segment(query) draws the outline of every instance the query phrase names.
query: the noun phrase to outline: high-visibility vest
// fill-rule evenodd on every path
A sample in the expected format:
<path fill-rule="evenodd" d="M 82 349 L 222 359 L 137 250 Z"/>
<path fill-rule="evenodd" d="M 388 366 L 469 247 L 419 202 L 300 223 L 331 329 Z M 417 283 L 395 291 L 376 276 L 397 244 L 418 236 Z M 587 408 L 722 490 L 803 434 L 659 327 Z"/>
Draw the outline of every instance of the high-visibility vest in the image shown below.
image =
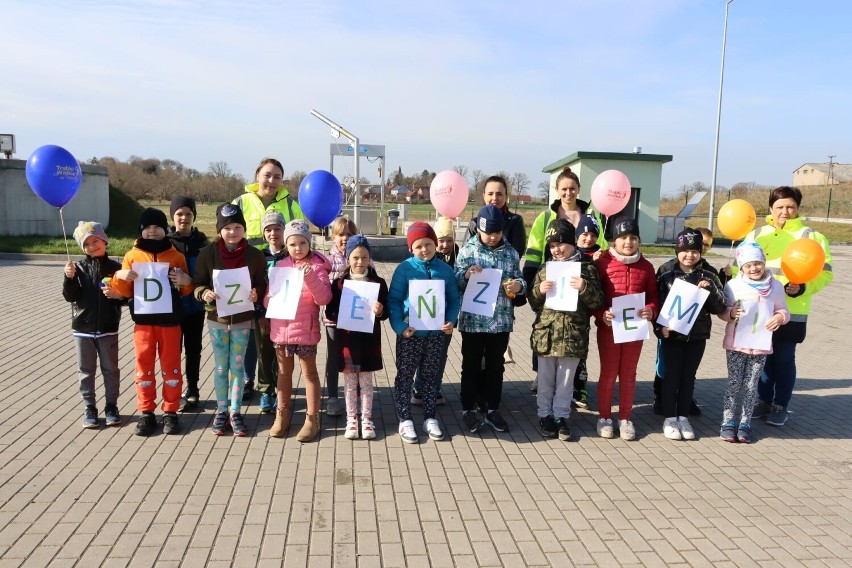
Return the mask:
<path fill-rule="evenodd" d="M 246 192 L 235 199 L 232 203 L 241 207 L 246 223 L 246 238 L 249 244 L 256 246 L 263 245 L 265 241 L 263 235 L 262 218 L 267 211 L 272 210 L 281 212 L 286 222 L 296 219 L 305 219 L 300 206 L 290 197 L 287 188 L 280 188 L 273 202 L 269 207 L 265 207 L 257 193 L 259 184 L 254 183 L 245 186 Z"/>

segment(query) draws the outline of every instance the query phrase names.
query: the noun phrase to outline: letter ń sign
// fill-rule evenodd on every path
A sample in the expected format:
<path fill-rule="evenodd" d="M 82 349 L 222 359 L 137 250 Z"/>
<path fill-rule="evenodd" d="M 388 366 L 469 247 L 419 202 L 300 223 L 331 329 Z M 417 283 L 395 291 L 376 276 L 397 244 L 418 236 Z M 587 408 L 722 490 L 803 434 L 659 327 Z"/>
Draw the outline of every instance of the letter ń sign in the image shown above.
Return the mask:
<path fill-rule="evenodd" d="M 253 310 L 255 305 L 248 300 L 251 289 L 251 282 L 248 267 L 241 267 L 235 269 L 213 270 L 212 276 L 214 291 L 219 297 L 216 301 L 217 316 L 224 317 Z"/>
<path fill-rule="evenodd" d="M 471 275 L 468 281 L 463 298 L 461 310 L 470 313 L 492 318 L 495 309 L 502 275 L 502 271 L 498 269 L 483 269 L 480 273 L 476 273 Z"/>
<path fill-rule="evenodd" d="M 350 280 L 345 280 L 342 291 L 337 321 L 337 328 L 359 332 L 372 333 L 374 329 L 375 313 L 373 308 L 378 298 L 380 283 Z"/>
<path fill-rule="evenodd" d="M 657 321 L 661 325 L 684 335 L 688 335 L 697 318 L 700 311 L 709 296 L 709 292 L 681 279 L 676 279 L 672 285 Z"/>
<path fill-rule="evenodd" d="M 135 314 L 158 314 L 169 313 L 173 312 L 171 289 L 171 283 L 168 279 L 169 264 L 161 262 L 145 262 L 141 263 L 133 263 L 131 269 L 138 274 L 138 278 L 134 280 L 133 291 L 133 306 Z"/>
<path fill-rule="evenodd" d="M 409 280 L 408 314 L 409 318 L 408 325 L 416 330 L 439 330 L 445 324 L 445 280 Z"/>

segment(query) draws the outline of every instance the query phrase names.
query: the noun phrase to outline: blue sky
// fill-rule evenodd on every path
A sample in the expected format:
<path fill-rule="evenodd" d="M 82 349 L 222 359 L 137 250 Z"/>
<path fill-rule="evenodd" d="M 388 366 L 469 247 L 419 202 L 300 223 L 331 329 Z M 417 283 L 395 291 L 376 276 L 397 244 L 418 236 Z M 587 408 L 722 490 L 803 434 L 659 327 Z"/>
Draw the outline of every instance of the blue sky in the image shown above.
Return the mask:
<path fill-rule="evenodd" d="M 329 129 L 309 114 L 313 107 L 359 136 L 362 143 L 386 145 L 388 171 L 441 171 L 462 163 L 472 170 L 526 172 L 535 186 L 546 178 L 541 168 L 578 150 L 628 152 L 637 145 L 646 153 L 672 154 L 675 160 L 663 167 L 663 193 L 711 177 L 725 0 L 461 2 L 293 2 L 161 0 L 67 2 L 6 0 L 2 9 L 4 55 L 0 59 L 0 132 L 16 134 L 18 158 L 25 159 L 38 145 L 60 144 L 84 161 L 94 156 L 170 158 L 204 171 L 211 161 L 226 160 L 235 172 L 251 177 L 261 156 L 277 156 L 289 171 L 328 168 Z M 718 179 L 723 186 L 746 180 L 773 186 L 792 182 L 792 171 L 804 162 L 852 161 L 852 89 L 849 71 L 852 67 L 852 3 L 837 1 L 806 3 L 778 0 L 734 0 L 730 7 Z M 335 174 L 352 174 L 352 159 L 336 159 Z M 375 165 L 362 160 L 360 174 L 378 182 Z"/>

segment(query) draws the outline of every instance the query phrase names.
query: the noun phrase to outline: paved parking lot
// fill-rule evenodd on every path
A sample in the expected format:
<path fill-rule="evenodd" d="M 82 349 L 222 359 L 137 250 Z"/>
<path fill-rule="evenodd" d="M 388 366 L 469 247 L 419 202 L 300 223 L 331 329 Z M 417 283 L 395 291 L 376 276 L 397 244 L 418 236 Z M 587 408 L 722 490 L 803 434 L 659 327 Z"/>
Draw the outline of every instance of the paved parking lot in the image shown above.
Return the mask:
<path fill-rule="evenodd" d="M 449 403 L 438 411 L 448 438 L 409 446 L 398 438 L 392 400 L 394 339 L 384 325 L 385 370 L 378 375 L 374 415 L 379 439 L 350 441 L 343 438 L 344 419 L 323 418 L 319 443 L 301 445 L 293 438 L 304 419 L 303 384 L 296 384 L 297 400 L 290 435 L 285 441 L 267 437 L 273 417 L 259 415 L 255 402 L 246 409 L 249 437 L 214 437 L 210 432 L 213 402 L 201 413 L 181 416 L 185 432 L 178 436 L 135 437 L 132 325 L 126 313 L 121 334 L 122 388 L 119 407 L 126 420 L 122 427 L 93 431 L 80 428 L 83 407 L 77 388 L 69 305 L 61 297 L 62 259 L 0 259 L 0 299 L 5 335 L 0 352 L 0 384 L 6 400 L 0 419 L 0 566 L 454 566 L 837 566 L 852 565 L 852 374 L 847 363 L 852 346 L 844 322 L 852 290 L 847 269 L 852 268 L 852 247 L 834 247 L 836 281 L 816 299 L 807 341 L 799 350 L 799 376 L 787 426 L 777 429 L 756 420 L 757 444 L 733 445 L 717 439 L 726 374 L 719 321 L 700 368 L 696 393 L 705 413 L 692 421 L 699 438 L 693 442 L 671 442 L 661 435 L 662 419 L 651 413 L 654 341 L 645 342 L 634 415 L 638 441 L 604 440 L 595 435 L 596 413 L 585 410 L 571 415 L 573 441 L 544 440 L 537 434 L 528 338 L 533 316 L 527 307 L 521 308 L 511 342 L 516 362 L 507 366 L 503 405 L 510 432 L 467 434 L 461 428 L 459 397 L 460 334 L 454 334 L 443 387 Z M 212 398 L 212 351 L 207 347 L 202 362 L 202 397 Z M 598 376 L 593 333 L 589 376 Z M 377 267 L 389 281 L 394 264 Z"/>

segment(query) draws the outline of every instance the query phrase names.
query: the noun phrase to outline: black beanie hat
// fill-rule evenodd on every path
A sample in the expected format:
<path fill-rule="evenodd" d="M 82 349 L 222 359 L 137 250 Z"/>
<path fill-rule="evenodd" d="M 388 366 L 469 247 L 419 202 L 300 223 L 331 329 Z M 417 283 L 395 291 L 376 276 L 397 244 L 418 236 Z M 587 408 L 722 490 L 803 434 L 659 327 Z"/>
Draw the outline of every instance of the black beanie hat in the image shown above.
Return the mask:
<path fill-rule="evenodd" d="M 677 253 L 690 250 L 701 252 L 703 247 L 703 237 L 700 231 L 690 228 L 686 228 L 677 235 L 675 248 Z"/>
<path fill-rule="evenodd" d="M 182 195 L 178 195 L 173 198 L 170 205 L 170 217 L 174 219 L 175 212 L 182 207 L 187 207 L 191 210 L 194 219 L 197 218 L 196 203 L 194 199 L 190 197 Z"/>
<path fill-rule="evenodd" d="M 613 229 L 613 239 L 626 235 L 632 235 L 638 238 L 640 237 L 638 223 L 634 219 L 626 217 L 621 217 L 616 222 Z"/>
<path fill-rule="evenodd" d="M 216 214 L 216 229 L 217 233 L 221 232 L 222 228 L 231 223 L 239 223 L 246 229 L 246 222 L 242 210 L 236 205 L 229 203 L 225 203 L 217 207 Z"/>
<path fill-rule="evenodd" d="M 567 220 L 559 218 L 550 223 L 545 235 L 547 244 L 556 243 L 562 243 L 576 246 L 575 229 L 573 225 Z"/>
<path fill-rule="evenodd" d="M 140 216 L 139 227 L 140 232 L 147 227 L 152 225 L 162 227 L 165 232 L 168 232 L 168 222 L 165 213 L 159 209 L 151 208 L 146 208 Z"/>

